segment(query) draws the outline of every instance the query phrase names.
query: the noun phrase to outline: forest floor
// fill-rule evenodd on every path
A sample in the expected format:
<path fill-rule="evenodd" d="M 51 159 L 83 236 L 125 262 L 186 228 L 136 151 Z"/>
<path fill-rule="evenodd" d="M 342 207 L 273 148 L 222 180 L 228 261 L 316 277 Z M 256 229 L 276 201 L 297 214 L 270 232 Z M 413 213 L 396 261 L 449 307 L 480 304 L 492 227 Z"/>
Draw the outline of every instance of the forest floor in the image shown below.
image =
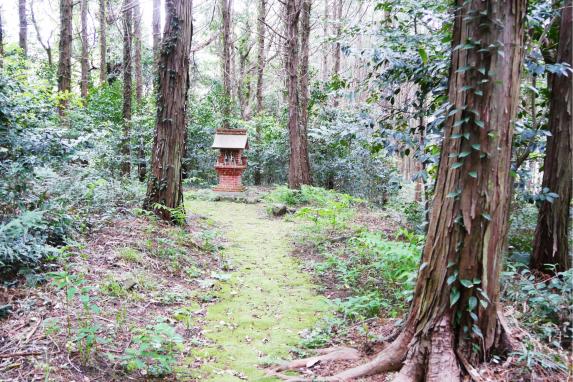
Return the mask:
<path fill-rule="evenodd" d="M 316 289 L 307 273 L 301 272 L 301 266 L 296 259 L 288 255 L 293 249 L 292 234 L 297 228 L 295 223 L 280 219 L 270 219 L 262 204 L 253 204 L 191 200 L 186 203 L 189 213 L 201 215 L 213 220 L 223 229 L 226 242 L 225 249 L 222 254 L 233 270 L 230 280 L 223 285 L 218 295 L 218 302 L 208 307 L 203 325 L 205 337 L 211 341 L 211 345 L 194 350 L 194 355 L 205 360 L 200 371 L 200 381 L 276 381 L 256 365 L 270 364 L 281 359 L 290 358 L 289 351 L 300 342 L 300 332 L 311 327 L 330 309 L 325 298 L 317 295 Z"/>
<path fill-rule="evenodd" d="M 151 214 L 139 209 L 126 210 L 112 221 L 70 246 L 64 248 L 38 273 L 21 273 L 0 285 L 0 381 L 148 381 L 155 375 L 165 380 L 226 382 L 253 381 L 268 382 L 281 380 L 270 370 L 295 358 L 313 357 L 319 348 L 349 346 L 358 350 L 356 360 L 330 362 L 311 360 L 293 369 L 309 377 L 330 375 L 368 360 L 387 344 L 381 340 L 394 332 L 407 308 L 402 292 L 419 260 L 419 237 L 400 229 L 401 219 L 391 210 L 375 211 L 365 204 L 328 191 L 310 188 L 300 193 L 281 194 L 301 199 L 312 198 L 322 204 L 292 204 L 285 217 L 273 217 L 272 211 L 276 205 L 272 198 L 259 203 L 262 190 L 236 200 L 223 200 L 206 189 L 186 193 L 187 227 L 178 227 L 161 222 Z M 515 355 L 499 365 L 485 364 L 480 372 L 491 380 L 529 380 L 520 376 L 522 366 L 509 367 Z M 383 382 L 392 376 L 387 374 L 364 378 L 363 382 Z M 369 285 L 381 294 L 355 295 L 356 291 Z M 560 380 L 562 371 L 531 380 Z"/>

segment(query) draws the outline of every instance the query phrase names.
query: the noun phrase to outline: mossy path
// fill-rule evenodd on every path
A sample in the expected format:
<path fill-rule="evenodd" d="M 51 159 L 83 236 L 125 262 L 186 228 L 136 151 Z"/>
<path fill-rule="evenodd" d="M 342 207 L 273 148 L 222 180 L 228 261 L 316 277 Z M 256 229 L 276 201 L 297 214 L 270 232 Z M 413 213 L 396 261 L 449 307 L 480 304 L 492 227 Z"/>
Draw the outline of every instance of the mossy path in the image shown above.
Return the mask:
<path fill-rule="evenodd" d="M 295 259 L 289 256 L 292 245 L 292 234 L 297 228 L 296 223 L 268 218 L 263 205 L 192 200 L 185 204 L 189 211 L 209 218 L 222 228 L 227 243 L 223 254 L 231 263 L 234 268 L 229 281 L 221 283 L 221 289 L 217 294 L 218 302 L 208 307 L 204 328 L 206 337 L 214 344 L 199 349 L 193 354 L 204 362 L 196 377 L 202 381 L 275 381 L 275 378 L 267 376 L 260 366 L 265 361 L 288 358 L 288 351 L 300 341 L 299 332 L 312 326 L 329 308 L 325 298 L 317 295 L 309 276 L 303 272 Z"/>

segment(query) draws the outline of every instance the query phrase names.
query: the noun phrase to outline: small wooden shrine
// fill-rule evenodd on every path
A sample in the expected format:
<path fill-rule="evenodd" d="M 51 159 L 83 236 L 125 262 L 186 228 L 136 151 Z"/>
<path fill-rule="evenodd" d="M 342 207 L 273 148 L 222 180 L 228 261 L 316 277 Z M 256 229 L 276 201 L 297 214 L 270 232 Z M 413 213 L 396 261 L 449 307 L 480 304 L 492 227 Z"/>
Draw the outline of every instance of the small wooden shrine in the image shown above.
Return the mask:
<path fill-rule="evenodd" d="M 241 181 L 242 174 L 247 166 L 247 158 L 243 155 L 243 151 L 248 148 L 248 138 L 246 129 L 217 129 L 212 148 L 221 150 L 215 164 L 215 169 L 219 178 L 219 183 L 214 189 L 214 191 L 223 192 L 240 192 L 245 191 Z"/>

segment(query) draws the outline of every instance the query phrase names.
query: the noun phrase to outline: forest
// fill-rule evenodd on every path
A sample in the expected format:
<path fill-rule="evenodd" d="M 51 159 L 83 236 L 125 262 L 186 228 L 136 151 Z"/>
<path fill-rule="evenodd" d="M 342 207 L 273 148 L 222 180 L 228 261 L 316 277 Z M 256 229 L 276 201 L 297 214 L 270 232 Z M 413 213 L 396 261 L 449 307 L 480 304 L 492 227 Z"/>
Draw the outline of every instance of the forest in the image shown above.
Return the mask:
<path fill-rule="evenodd" d="M 0 1 L 0 381 L 291 381 L 473 381 L 573 381 L 573 68 L 573 0 L 4 0 Z"/>

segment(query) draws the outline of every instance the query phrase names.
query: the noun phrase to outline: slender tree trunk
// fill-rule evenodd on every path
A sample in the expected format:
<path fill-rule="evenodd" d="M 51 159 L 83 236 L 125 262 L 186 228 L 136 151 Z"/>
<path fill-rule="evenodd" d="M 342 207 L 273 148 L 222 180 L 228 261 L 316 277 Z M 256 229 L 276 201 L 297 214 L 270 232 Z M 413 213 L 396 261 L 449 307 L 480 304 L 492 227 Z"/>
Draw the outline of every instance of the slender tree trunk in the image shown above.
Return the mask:
<path fill-rule="evenodd" d="M 256 113 L 259 114 L 263 111 L 263 86 L 265 63 L 265 38 L 266 28 L 265 24 L 267 0 L 259 0 L 259 4 L 257 28 L 258 39 L 257 40 L 257 78 L 256 101 Z"/>
<path fill-rule="evenodd" d="M 166 0 L 166 21 L 159 63 L 158 84 L 157 115 L 156 129 L 152 152 L 151 172 L 149 176 L 147 193 L 144 205 L 145 209 L 152 210 L 163 219 L 172 220 L 172 209 L 182 207 L 183 200 L 182 179 L 182 160 L 185 152 L 186 136 L 186 104 L 189 85 L 189 62 L 191 50 L 192 30 L 192 2 L 188 0 Z M 168 208 L 157 208 L 157 203 Z"/>
<path fill-rule="evenodd" d="M 474 365 L 490 357 L 494 349 L 503 350 L 504 330 L 498 320 L 499 276 L 506 240 L 511 186 L 510 168 L 513 121 L 517 110 L 522 62 L 524 21 L 526 0 L 499 1 L 495 0 L 456 0 L 456 15 L 453 30 L 449 91 L 450 114 L 445 122 L 444 136 L 429 227 L 409 316 L 402 332 L 393 343 L 366 364 L 339 373 L 336 378 L 347 380 L 384 371 L 401 370 L 393 381 L 461 381 L 460 361 Z"/>
<path fill-rule="evenodd" d="M 259 0 L 257 31 L 258 36 L 257 41 L 257 70 L 256 105 L 256 114 L 259 115 L 263 112 L 263 87 L 265 63 L 265 39 L 266 27 L 265 25 L 267 0 Z M 260 164 L 254 169 L 254 185 L 261 185 L 261 173 Z M 256 134 L 255 139 L 257 143 L 260 143 L 261 137 L 260 125 L 257 122 L 256 129 Z"/>
<path fill-rule="evenodd" d="M 123 80 L 123 121 L 124 125 L 123 132 L 123 137 L 121 147 L 122 160 L 121 169 L 122 175 L 129 176 L 131 167 L 130 164 L 130 141 L 132 110 L 132 59 L 131 55 L 132 45 L 132 20 L 133 10 L 129 0 L 124 0 L 123 7 Z"/>
<path fill-rule="evenodd" d="M 87 98 L 88 92 L 89 73 L 88 38 L 87 14 L 88 10 L 88 4 L 87 0 L 81 0 L 80 7 L 81 31 L 81 80 L 80 84 L 81 96 L 83 99 Z"/>
<path fill-rule="evenodd" d="M 285 68 L 287 79 L 288 105 L 288 124 L 290 149 L 288 183 L 290 188 L 297 189 L 302 185 L 311 183 L 307 143 L 305 131 L 302 127 L 300 113 L 299 76 L 300 55 L 299 46 L 299 21 L 302 8 L 302 0 L 286 0 L 285 5 L 285 14 L 286 45 Z"/>
<path fill-rule="evenodd" d="M 37 39 L 40 44 L 45 51 L 47 55 L 48 65 L 51 68 L 53 64 L 52 49 L 50 42 L 51 34 L 48 38 L 46 44 L 42 39 L 42 34 L 38 24 L 35 17 L 34 6 L 34 1 L 32 0 L 30 3 L 30 17 L 36 33 Z"/>
<path fill-rule="evenodd" d="M 134 56 L 135 71 L 136 93 L 136 101 L 138 110 L 141 104 L 143 93 L 142 55 L 142 42 L 141 19 L 142 17 L 139 0 L 134 0 L 134 6 L 133 10 L 134 14 L 134 43 L 135 47 Z M 146 170 L 145 151 L 145 144 L 143 136 L 142 125 L 139 129 L 140 133 L 137 153 L 138 161 L 138 178 L 140 182 L 145 181 Z"/>
<path fill-rule="evenodd" d="M 333 68 L 333 74 L 336 78 L 340 76 L 341 59 L 341 43 L 340 41 L 342 32 L 342 21 L 343 0 L 337 0 L 335 12 L 335 19 L 336 25 L 335 30 L 336 40 L 334 48 L 334 54 L 333 61 L 334 59 Z M 338 95 L 335 95 L 333 102 L 334 107 L 338 107 L 339 103 L 339 99 Z"/>
<path fill-rule="evenodd" d="M 230 32 L 231 24 L 231 0 L 220 0 L 221 13 L 223 26 L 222 31 L 221 41 L 222 55 L 221 53 L 222 61 L 223 91 L 224 98 L 223 103 L 223 128 L 230 128 L 231 84 L 231 42 L 230 40 L 231 36 Z"/>
<path fill-rule="evenodd" d="M 3 66 L 4 52 L 4 33 L 3 26 L 2 11 L 3 11 L 1 6 L 0 9 L 0 68 L 4 67 Z"/>
<path fill-rule="evenodd" d="M 160 24 L 161 26 L 160 17 L 160 0 L 153 0 L 152 24 L 153 44 L 153 49 L 154 61 L 157 63 L 159 59 L 159 55 L 161 35 Z"/>
<path fill-rule="evenodd" d="M 328 80 L 329 73 L 328 62 L 328 55 L 329 53 L 326 47 L 330 44 L 324 42 L 324 46 L 322 54 L 322 80 L 325 84 Z M 323 39 L 326 41 L 329 36 L 329 0 L 324 0 L 324 9 L 323 32 Z"/>
<path fill-rule="evenodd" d="M 557 265 L 556 271 L 565 271 L 571 267 L 571 256 L 568 243 L 571 220 L 569 213 L 572 198 L 573 160 L 573 123 L 572 119 L 573 107 L 571 73 L 566 78 L 556 74 L 552 74 L 549 79 L 551 92 L 550 101 L 549 124 L 551 136 L 547 138 L 546 153 L 544 162 L 542 188 L 558 195 L 552 202 L 546 201 L 541 202 L 534 242 L 534 246 L 531 259 L 531 267 L 540 271 L 547 271 L 546 264 Z M 562 10 L 561 17 L 557 62 L 572 65 L 572 1 L 568 0 Z"/>
<path fill-rule="evenodd" d="M 26 10 L 26 0 L 19 0 L 19 46 L 23 51 L 25 57 L 27 57 L 27 26 L 28 26 Z"/>
<path fill-rule="evenodd" d="M 58 78 L 58 92 L 63 93 L 71 91 L 71 54 L 72 32 L 72 16 L 73 0 L 60 0 L 60 30 L 59 53 Z M 67 108 L 68 102 L 64 99 L 59 106 L 60 115 L 63 115 L 65 109 Z"/>
<path fill-rule="evenodd" d="M 133 0 L 133 13 L 134 21 L 133 19 L 134 31 L 134 59 L 135 71 L 136 93 L 136 100 L 138 104 L 141 102 L 143 93 L 143 85 L 142 62 L 142 48 L 141 13 L 140 4 L 139 0 Z"/>
<path fill-rule="evenodd" d="M 99 0 L 99 24 L 100 30 L 99 37 L 100 59 L 99 77 L 100 81 L 100 85 L 102 85 L 106 82 L 107 78 L 107 69 L 106 54 L 107 50 L 106 43 L 106 31 L 107 27 L 106 20 L 106 0 Z"/>

